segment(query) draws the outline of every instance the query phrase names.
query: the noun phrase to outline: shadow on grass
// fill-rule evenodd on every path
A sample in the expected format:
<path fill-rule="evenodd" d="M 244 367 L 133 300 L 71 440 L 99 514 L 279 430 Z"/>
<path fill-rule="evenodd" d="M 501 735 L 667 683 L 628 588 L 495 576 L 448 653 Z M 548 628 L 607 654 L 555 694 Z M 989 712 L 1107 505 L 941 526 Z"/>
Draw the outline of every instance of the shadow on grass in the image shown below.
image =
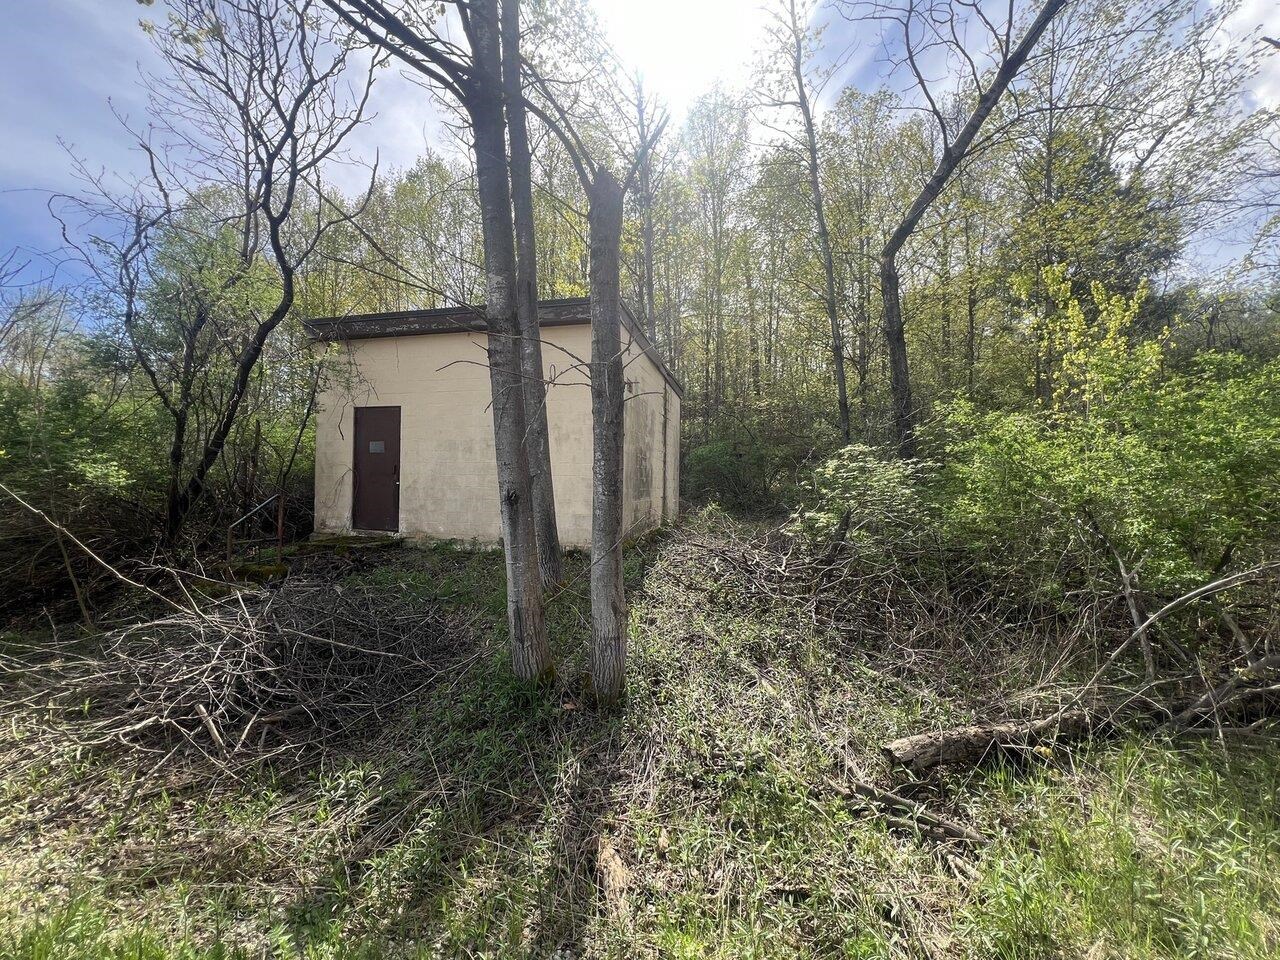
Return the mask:
<path fill-rule="evenodd" d="M 426 687 L 341 742 L 329 741 L 298 763 L 247 769 L 244 782 L 213 785 L 207 771 L 183 797 L 159 797 L 134 821 L 111 825 L 112 794 L 94 793 L 94 822 L 61 823 L 41 805 L 61 784 L 0 776 L 10 808 L 27 806 L 29 834 L 0 849 L 0 869 L 19 861 L 45 890 L 63 882 L 73 851 L 97 906 L 46 921 L 11 951 L 0 925 L 0 955 L 71 960 L 184 957 L 560 956 L 850 957 L 1275 956 L 1280 875 L 1280 764 L 1272 757 L 1147 739 L 1071 751 L 1026 772 L 1006 765 L 949 774 L 925 800 L 994 838 L 971 859 L 833 794 L 823 786 L 837 757 L 862 777 L 891 778 L 876 748 L 885 738 L 951 719 L 952 705 L 929 688 L 916 694 L 857 659 L 860 648 L 815 633 L 805 608 L 762 602 L 749 581 L 736 576 L 706 525 L 683 543 L 641 543 L 628 552 L 627 575 L 636 610 L 628 705 L 610 715 L 593 711 L 581 696 L 587 643 L 586 559 L 569 557 L 570 585 L 549 607 L 549 625 L 563 673 L 554 685 L 534 690 L 512 680 L 503 643 L 502 558 L 448 546 L 377 549 L 331 571 L 334 584 L 353 581 L 430 598 L 470 623 L 475 641 L 442 645 L 440 672 Z M 597 850 L 605 837 L 630 872 L 628 911 L 612 911 Z M 202 949 L 220 939 L 237 945 L 220 953 Z M 16 817 L 0 807 L 0 837 Z"/>
<path fill-rule="evenodd" d="M 450 669 L 412 705 L 361 742 L 326 751 L 315 767 L 297 772 L 314 797 L 311 814 L 332 825 L 341 839 L 317 854 L 309 871 L 316 879 L 285 906 L 288 925 L 299 942 L 324 941 L 340 933 L 375 942 L 428 942 L 450 954 L 490 945 L 509 955 L 547 956 L 558 948 L 576 949 L 609 906 L 600 890 L 599 846 L 625 811 L 628 776 L 634 768 L 622 718 L 627 705 L 610 712 L 594 708 L 586 694 L 584 677 L 589 637 L 588 557 L 577 552 L 567 556 L 565 588 L 548 604 L 548 628 L 561 672 L 554 682 L 534 687 L 511 675 L 505 648 L 505 600 L 501 554 L 443 545 L 384 552 L 353 576 L 394 589 L 413 590 L 475 613 L 477 632 L 490 638 L 485 648 Z M 629 550 L 625 572 L 630 586 L 638 584 L 657 545 L 650 539 Z"/>

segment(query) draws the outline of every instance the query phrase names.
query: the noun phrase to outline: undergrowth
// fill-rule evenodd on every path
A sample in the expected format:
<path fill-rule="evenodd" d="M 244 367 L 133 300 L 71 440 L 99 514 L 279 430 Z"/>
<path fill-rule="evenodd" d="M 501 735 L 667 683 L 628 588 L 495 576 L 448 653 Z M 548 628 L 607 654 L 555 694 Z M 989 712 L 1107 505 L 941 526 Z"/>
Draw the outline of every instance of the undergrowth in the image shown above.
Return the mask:
<path fill-rule="evenodd" d="M 50 960 L 270 957 L 1136 957 L 1274 957 L 1280 949 L 1280 760 L 1266 752 L 1184 740 L 1128 739 L 904 785 L 878 751 L 884 739 L 963 719 L 981 704 L 1034 681 L 1017 657 L 939 649 L 920 670 L 885 670 L 885 652 L 831 637 L 797 598 L 761 597 L 727 559 L 742 532 L 720 514 L 706 513 L 628 553 L 632 665 L 625 707 L 603 716 L 581 697 L 586 621 L 585 557 L 570 556 L 568 587 L 550 604 L 550 632 L 563 667 L 554 687 L 527 690 L 510 679 L 502 644 L 502 558 L 447 546 L 377 550 L 335 574 L 335 585 L 374 585 L 436 603 L 468 623 L 473 643 L 444 664 L 442 678 L 361 736 L 228 773 L 193 762 L 149 774 L 157 759 L 117 752 L 69 750 L 6 765 L 0 776 L 1 956 Z M 843 798 L 830 785 L 850 777 L 891 784 L 994 839 L 979 850 L 938 843 Z M 4 751 L 18 757 L 35 716 L 5 717 Z"/>

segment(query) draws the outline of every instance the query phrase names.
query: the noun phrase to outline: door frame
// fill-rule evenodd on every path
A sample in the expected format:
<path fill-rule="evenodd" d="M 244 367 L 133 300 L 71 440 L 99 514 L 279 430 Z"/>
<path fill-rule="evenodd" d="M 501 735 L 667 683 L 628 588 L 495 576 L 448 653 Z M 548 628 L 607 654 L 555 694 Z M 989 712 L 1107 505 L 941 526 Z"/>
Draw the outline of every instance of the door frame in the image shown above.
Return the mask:
<path fill-rule="evenodd" d="M 403 450 L 403 410 L 400 405 L 375 404 L 353 406 L 352 435 L 352 473 L 350 526 L 353 531 L 376 533 L 399 533 L 401 520 L 401 503 L 400 498 L 402 454 Z M 397 431 L 395 476 L 393 489 L 395 515 L 393 527 L 356 527 L 356 507 L 359 477 L 358 469 L 359 439 L 358 419 L 362 410 L 395 410 Z"/>

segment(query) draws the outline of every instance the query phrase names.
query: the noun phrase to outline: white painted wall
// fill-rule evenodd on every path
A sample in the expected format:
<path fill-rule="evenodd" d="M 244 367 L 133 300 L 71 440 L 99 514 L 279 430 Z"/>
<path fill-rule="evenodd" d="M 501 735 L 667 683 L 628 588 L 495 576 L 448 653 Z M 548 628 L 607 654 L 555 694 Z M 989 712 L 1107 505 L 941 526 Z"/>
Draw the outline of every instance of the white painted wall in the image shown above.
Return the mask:
<path fill-rule="evenodd" d="M 354 408 L 358 406 L 399 406 L 401 410 L 400 532 L 406 535 L 496 543 L 500 535 L 489 377 L 483 333 L 447 333 L 346 341 L 330 346 L 327 383 L 318 401 L 316 428 L 315 529 L 323 533 L 351 533 L 351 516 Z M 591 519 L 591 411 L 588 375 L 578 364 L 590 355 L 590 327 L 584 324 L 543 329 L 545 375 L 553 383 L 548 392 L 548 416 L 559 531 L 564 546 L 589 547 Z M 667 518 L 678 513 L 679 399 L 649 358 L 624 330 L 628 379 L 633 383 L 625 405 L 624 522 L 632 535 L 660 522 L 663 516 L 663 391 L 668 395 L 666 452 Z"/>

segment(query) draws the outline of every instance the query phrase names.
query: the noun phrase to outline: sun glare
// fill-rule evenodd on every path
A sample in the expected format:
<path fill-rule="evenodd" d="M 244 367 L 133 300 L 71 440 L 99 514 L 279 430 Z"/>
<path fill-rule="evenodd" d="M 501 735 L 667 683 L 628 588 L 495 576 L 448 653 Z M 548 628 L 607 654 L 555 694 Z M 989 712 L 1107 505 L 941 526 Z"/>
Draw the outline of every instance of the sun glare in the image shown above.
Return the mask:
<path fill-rule="evenodd" d="M 640 72 L 649 91 L 663 100 L 676 118 L 682 117 L 692 100 L 718 82 L 736 86 L 748 81 L 762 42 L 767 16 L 757 0 L 595 0 L 595 5 L 612 42 L 626 68 Z"/>

